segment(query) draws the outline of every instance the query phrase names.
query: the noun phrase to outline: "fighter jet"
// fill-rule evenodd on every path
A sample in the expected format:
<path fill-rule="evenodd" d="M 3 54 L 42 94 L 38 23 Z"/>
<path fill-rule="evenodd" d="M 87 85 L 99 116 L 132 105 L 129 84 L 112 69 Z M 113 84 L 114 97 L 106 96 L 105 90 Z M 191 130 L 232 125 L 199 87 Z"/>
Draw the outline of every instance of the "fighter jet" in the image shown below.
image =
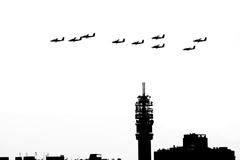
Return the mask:
<path fill-rule="evenodd" d="M 57 38 L 54 39 L 49 42 L 57 42 L 64 41 L 64 37 L 63 36 L 61 40 L 60 40 Z"/>
<path fill-rule="evenodd" d="M 159 40 L 157 39 L 162 39 L 166 36 L 165 35 L 164 33 L 161 37 L 159 35 L 157 36 L 152 37 L 152 39 Z"/>
<path fill-rule="evenodd" d="M 91 35 L 88 34 L 83 36 L 80 38 L 90 38 L 95 37 L 95 33 L 94 33 Z"/>
<path fill-rule="evenodd" d="M 194 50 L 195 49 L 195 45 L 191 48 L 192 47 L 185 48 L 182 50 L 187 51 Z"/>
<path fill-rule="evenodd" d="M 122 41 L 119 40 L 119 39 L 112 42 L 113 43 L 117 44 L 120 43 L 124 43 L 125 42 L 125 38 L 124 37 Z"/>
<path fill-rule="evenodd" d="M 203 42 L 207 40 L 207 37 L 206 37 L 203 39 L 201 38 L 193 40 L 193 42 L 199 42 L 197 43 L 202 42 Z"/>
<path fill-rule="evenodd" d="M 157 49 L 165 47 L 165 44 L 163 44 L 160 46 L 159 44 L 152 47 L 153 48 Z"/>
<path fill-rule="evenodd" d="M 145 43 L 144 42 L 144 40 L 140 41 L 142 42 L 137 41 L 132 43 L 132 45 L 137 45 Z"/>
<path fill-rule="evenodd" d="M 69 42 L 73 42 L 80 41 L 82 38 L 81 37 L 78 39 L 77 40 L 75 36 L 74 38 L 70 39 Z"/>

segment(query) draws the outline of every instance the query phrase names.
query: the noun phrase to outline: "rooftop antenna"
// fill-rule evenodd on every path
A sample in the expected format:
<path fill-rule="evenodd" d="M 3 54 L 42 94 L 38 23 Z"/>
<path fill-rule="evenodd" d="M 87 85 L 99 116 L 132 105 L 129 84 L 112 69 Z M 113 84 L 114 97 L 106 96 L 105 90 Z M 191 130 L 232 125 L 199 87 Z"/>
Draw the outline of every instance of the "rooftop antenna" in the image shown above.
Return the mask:
<path fill-rule="evenodd" d="M 142 93 L 144 97 L 145 95 L 145 82 L 142 82 Z"/>

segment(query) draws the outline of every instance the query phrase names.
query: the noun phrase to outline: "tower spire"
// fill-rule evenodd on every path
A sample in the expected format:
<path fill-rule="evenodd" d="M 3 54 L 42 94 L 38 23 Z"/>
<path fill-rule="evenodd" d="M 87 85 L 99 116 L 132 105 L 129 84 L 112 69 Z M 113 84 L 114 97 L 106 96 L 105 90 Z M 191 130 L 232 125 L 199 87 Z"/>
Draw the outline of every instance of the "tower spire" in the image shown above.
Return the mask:
<path fill-rule="evenodd" d="M 142 95 L 145 96 L 145 82 L 142 82 Z"/>

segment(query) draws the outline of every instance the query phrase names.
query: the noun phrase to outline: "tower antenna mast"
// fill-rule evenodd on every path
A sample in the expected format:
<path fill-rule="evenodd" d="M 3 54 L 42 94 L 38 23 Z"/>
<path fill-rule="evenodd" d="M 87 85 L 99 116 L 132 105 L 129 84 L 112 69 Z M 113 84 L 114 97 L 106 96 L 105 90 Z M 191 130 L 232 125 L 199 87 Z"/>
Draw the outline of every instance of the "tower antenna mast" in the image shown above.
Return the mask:
<path fill-rule="evenodd" d="M 145 82 L 142 82 L 142 93 L 144 97 L 145 95 Z"/>

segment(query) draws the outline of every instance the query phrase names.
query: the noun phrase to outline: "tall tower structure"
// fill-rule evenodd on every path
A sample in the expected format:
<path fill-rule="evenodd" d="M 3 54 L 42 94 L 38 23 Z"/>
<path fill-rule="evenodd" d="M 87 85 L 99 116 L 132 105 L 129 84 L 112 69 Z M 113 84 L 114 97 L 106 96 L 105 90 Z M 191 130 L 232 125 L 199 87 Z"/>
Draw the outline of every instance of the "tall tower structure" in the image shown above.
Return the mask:
<path fill-rule="evenodd" d="M 138 96 L 138 100 L 135 105 L 136 107 L 135 113 L 136 125 L 136 138 L 138 141 L 138 160 L 151 160 L 151 140 L 153 139 L 152 126 L 154 121 L 153 120 L 153 110 L 151 107 L 153 103 L 150 100 L 151 97 L 149 95 L 145 95 L 145 84 L 143 81 L 142 86 L 142 95 Z"/>

